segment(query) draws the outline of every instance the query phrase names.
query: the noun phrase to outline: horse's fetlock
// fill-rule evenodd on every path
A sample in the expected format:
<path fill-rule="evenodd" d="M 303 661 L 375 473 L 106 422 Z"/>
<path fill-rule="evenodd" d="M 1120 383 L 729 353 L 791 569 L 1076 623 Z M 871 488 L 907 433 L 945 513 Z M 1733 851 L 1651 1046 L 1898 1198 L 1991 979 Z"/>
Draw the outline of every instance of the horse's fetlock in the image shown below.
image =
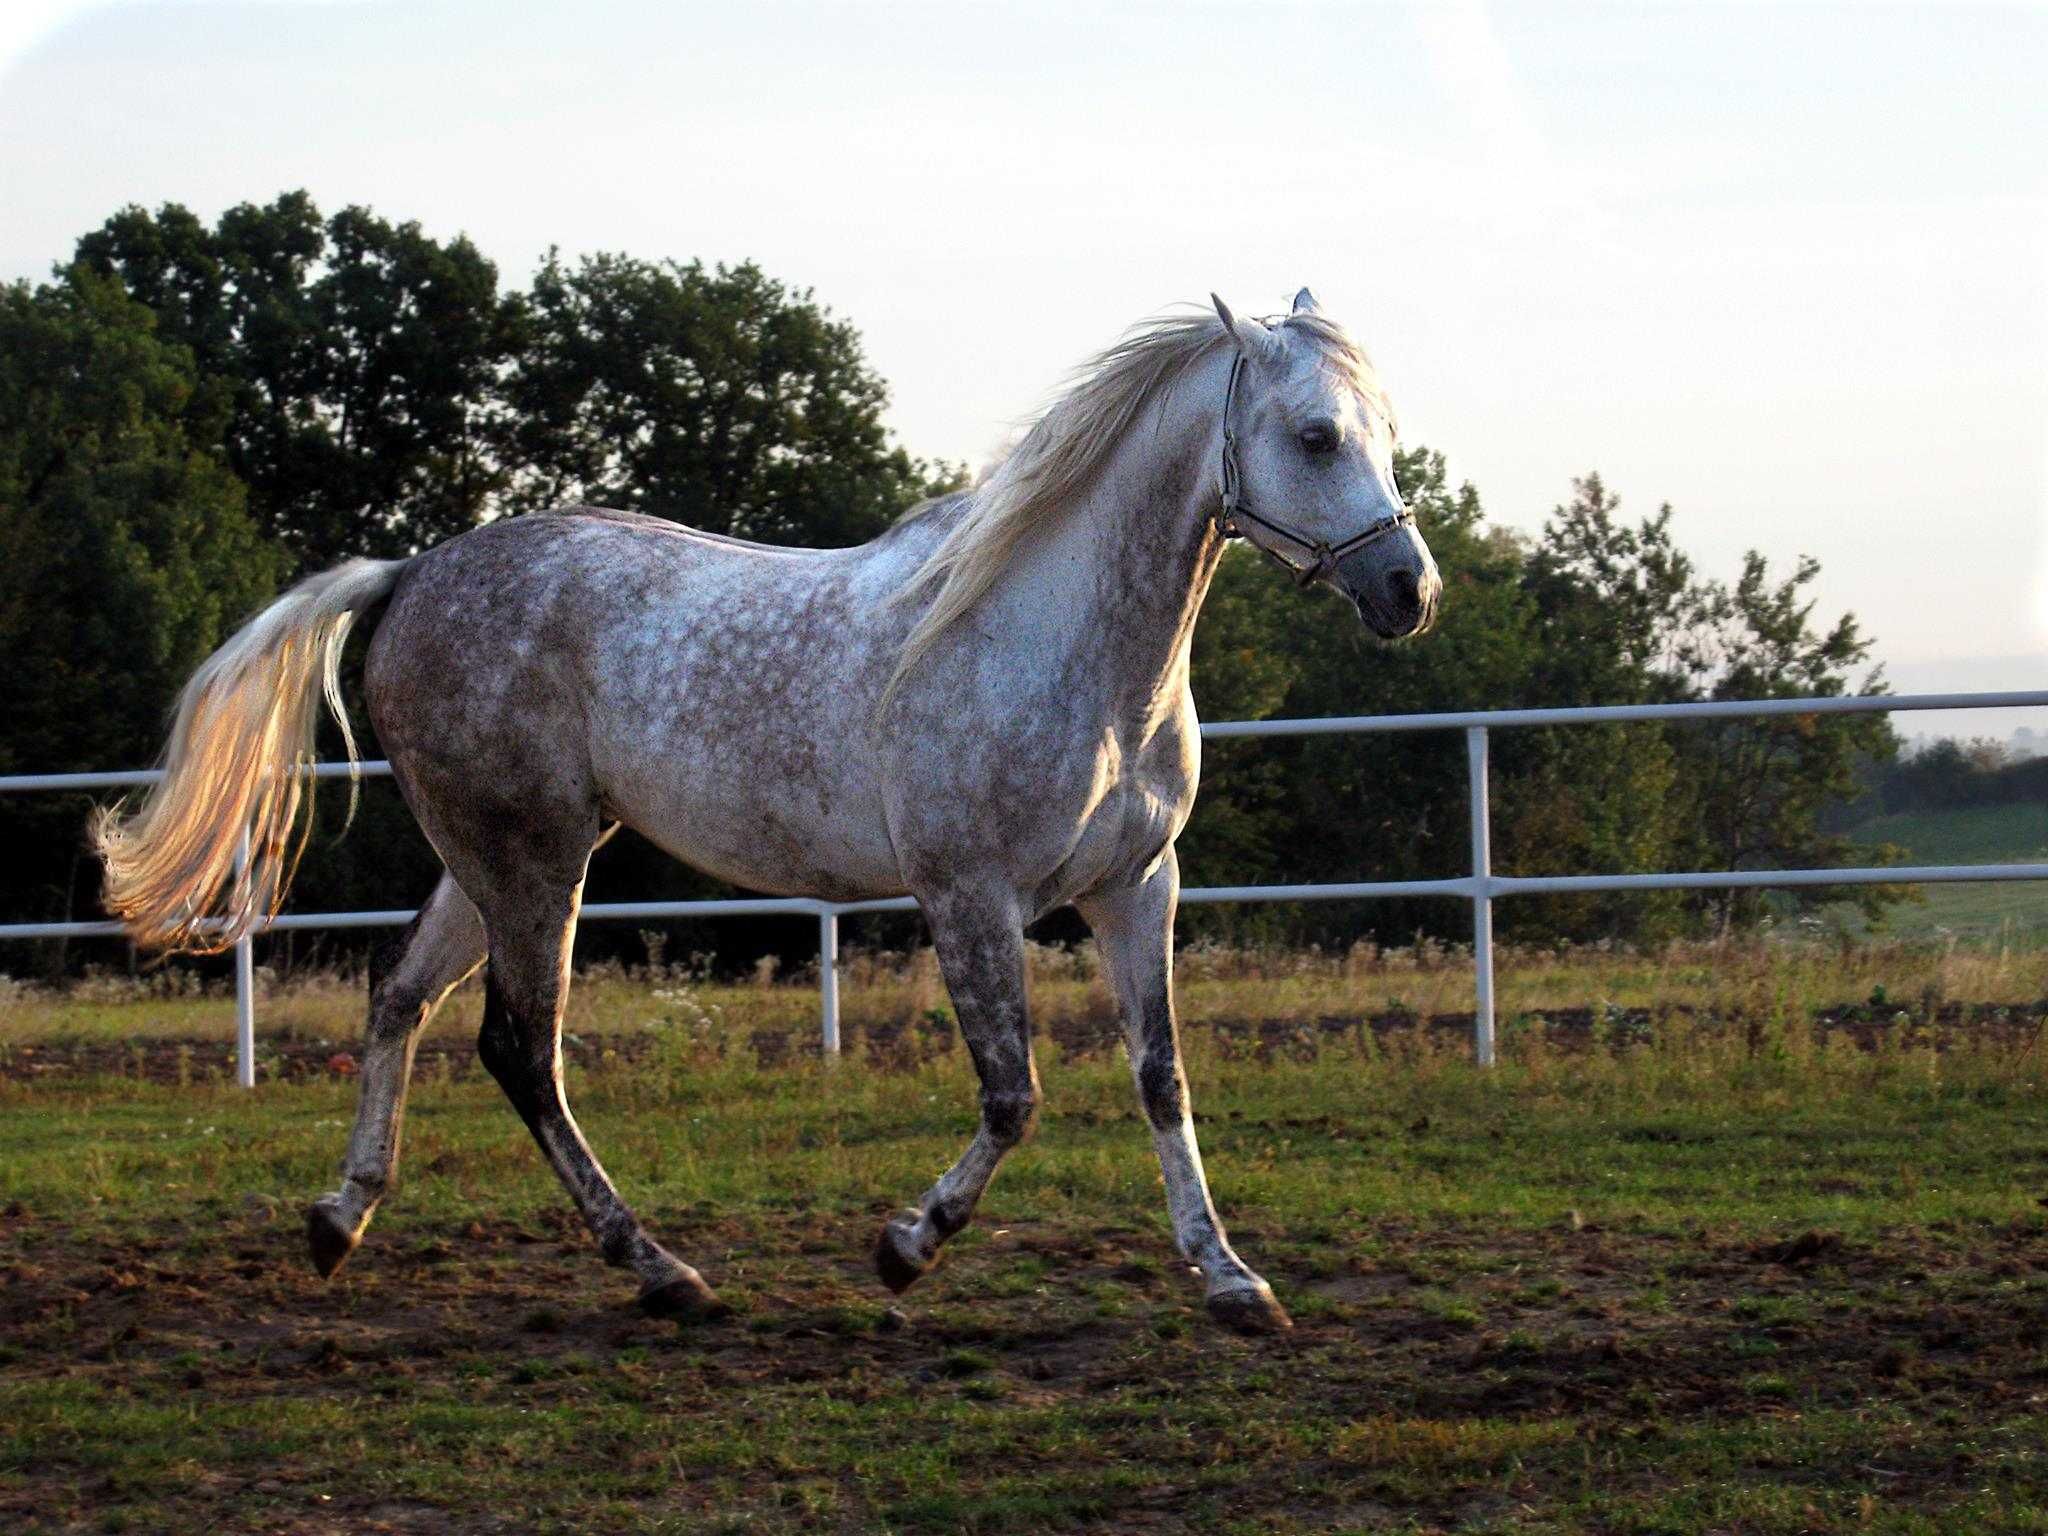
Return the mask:
<path fill-rule="evenodd" d="M 962 1203 L 957 1206 L 945 1200 L 934 1200 L 924 1214 L 934 1233 L 941 1242 L 949 1240 L 968 1225 L 972 1215 L 971 1208 Z"/>
<path fill-rule="evenodd" d="M 375 1206 L 388 1194 L 391 1179 L 385 1170 L 351 1170 L 345 1175 L 349 1189 L 344 1193 L 353 1192 L 358 1198 L 358 1202 L 365 1207 Z"/>

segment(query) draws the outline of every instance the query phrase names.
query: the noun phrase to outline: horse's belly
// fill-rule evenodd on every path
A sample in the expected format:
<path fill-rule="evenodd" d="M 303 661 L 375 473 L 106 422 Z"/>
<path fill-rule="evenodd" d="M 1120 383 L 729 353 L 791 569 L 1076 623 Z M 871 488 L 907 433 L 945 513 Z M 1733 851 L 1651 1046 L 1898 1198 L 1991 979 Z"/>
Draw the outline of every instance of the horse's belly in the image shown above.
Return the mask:
<path fill-rule="evenodd" d="M 606 810 L 683 862 L 747 889 L 836 900 L 869 899 L 903 893 L 903 882 L 878 799 L 851 775 L 790 776 L 720 753 L 685 753 L 661 762 L 655 772 L 608 774 L 604 789 Z"/>

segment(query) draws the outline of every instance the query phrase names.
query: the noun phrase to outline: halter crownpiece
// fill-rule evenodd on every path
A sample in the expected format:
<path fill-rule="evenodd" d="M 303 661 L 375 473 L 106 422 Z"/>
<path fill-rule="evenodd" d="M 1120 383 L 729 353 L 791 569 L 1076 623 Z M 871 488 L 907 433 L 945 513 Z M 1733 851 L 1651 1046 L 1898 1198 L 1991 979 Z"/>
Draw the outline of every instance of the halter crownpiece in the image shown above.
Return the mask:
<path fill-rule="evenodd" d="M 1245 496 L 1233 425 L 1234 403 L 1246 359 L 1241 349 L 1234 358 L 1226 390 L 1222 419 L 1221 474 L 1221 499 L 1213 520 L 1224 538 L 1248 538 L 1240 524 L 1247 520 L 1294 544 L 1311 556 L 1309 565 L 1298 565 L 1277 551 L 1255 540 L 1248 541 L 1284 567 L 1303 588 L 1331 574 L 1343 558 L 1404 526 L 1414 525 L 1414 513 L 1405 506 L 1391 517 L 1376 522 L 1358 534 L 1335 545 L 1308 536 L 1253 509 Z"/>

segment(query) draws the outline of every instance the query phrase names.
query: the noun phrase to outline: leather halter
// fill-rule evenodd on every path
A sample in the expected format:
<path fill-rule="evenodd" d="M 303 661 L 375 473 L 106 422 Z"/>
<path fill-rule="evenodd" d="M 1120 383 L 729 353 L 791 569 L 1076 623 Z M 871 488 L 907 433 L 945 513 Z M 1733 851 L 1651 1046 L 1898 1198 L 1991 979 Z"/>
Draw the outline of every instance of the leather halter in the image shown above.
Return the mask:
<path fill-rule="evenodd" d="M 1249 538 L 1240 524 L 1247 521 L 1276 534 L 1307 553 L 1311 563 L 1302 566 L 1257 540 L 1248 541 L 1288 570 L 1301 588 L 1330 575 L 1344 557 L 1415 521 L 1414 513 L 1406 507 L 1334 546 L 1309 537 L 1279 521 L 1253 510 L 1245 495 L 1232 422 L 1239 381 L 1247 360 L 1241 349 L 1233 360 L 1224 402 L 1221 459 L 1221 501 L 1212 519 L 1224 538 Z"/>

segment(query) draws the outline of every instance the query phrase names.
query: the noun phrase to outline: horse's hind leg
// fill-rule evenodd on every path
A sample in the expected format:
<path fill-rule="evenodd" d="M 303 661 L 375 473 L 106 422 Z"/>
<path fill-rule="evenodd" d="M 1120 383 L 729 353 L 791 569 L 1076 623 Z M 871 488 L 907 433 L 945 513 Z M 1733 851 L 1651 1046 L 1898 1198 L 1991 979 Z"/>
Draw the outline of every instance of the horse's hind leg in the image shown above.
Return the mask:
<path fill-rule="evenodd" d="M 484 931 L 477 909 L 445 873 L 416 918 L 398 938 L 378 950 L 371 964 L 369 1015 L 362 1063 L 358 1110 L 343 1167 L 343 1182 L 336 1192 L 322 1197 L 308 1210 L 307 1229 L 312 1261 L 322 1276 L 331 1276 L 358 1245 L 376 1207 L 389 1188 L 396 1171 L 406 1095 L 419 1033 L 443 999 L 485 959 Z"/>
<path fill-rule="evenodd" d="M 1022 923 L 1013 900 L 950 893 L 922 898 L 946 983 L 980 1079 L 981 1122 L 970 1146 L 914 1209 L 884 1225 L 875 1257 L 880 1278 L 895 1292 L 905 1289 L 935 1264 L 940 1246 L 966 1225 L 1002 1158 L 1028 1135 L 1035 1121 L 1041 1095 L 1032 1052 L 1026 995 Z"/>
<path fill-rule="evenodd" d="M 1133 1075 L 1162 1170 L 1177 1246 L 1205 1275 L 1207 1308 L 1216 1319 L 1244 1332 L 1267 1332 L 1292 1326 L 1266 1282 L 1247 1266 L 1230 1245 L 1210 1196 L 1195 1135 L 1187 1086 L 1181 1063 L 1171 987 L 1172 929 L 1179 891 L 1177 861 L 1170 847 L 1160 867 L 1140 886 L 1096 893 L 1078 904 L 1090 925 L 1119 999 Z"/>
<path fill-rule="evenodd" d="M 578 1206 L 607 1263 L 632 1269 L 641 1282 L 640 1305 L 653 1316 L 714 1317 L 726 1310 L 698 1273 L 655 1243 L 620 1197 L 586 1142 L 566 1102 L 561 1075 L 560 1020 L 569 982 L 569 960 L 582 887 L 580 869 L 572 886 L 504 881 L 500 894 L 481 901 L 491 956 L 479 1052 Z"/>

